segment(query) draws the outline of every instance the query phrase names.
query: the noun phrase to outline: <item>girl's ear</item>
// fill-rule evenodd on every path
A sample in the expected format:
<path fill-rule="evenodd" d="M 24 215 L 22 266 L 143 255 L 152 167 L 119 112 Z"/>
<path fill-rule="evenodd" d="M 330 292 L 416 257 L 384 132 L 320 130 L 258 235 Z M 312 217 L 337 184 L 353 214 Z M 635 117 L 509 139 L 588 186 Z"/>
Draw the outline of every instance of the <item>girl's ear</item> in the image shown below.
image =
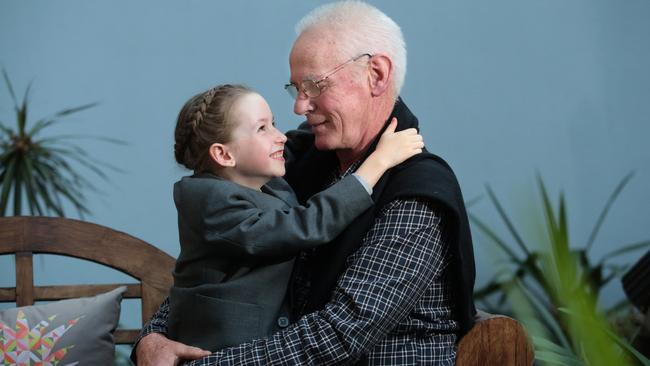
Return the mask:
<path fill-rule="evenodd" d="M 235 167 L 236 163 L 235 159 L 227 145 L 219 143 L 215 143 L 210 146 L 208 151 L 210 159 L 218 166 L 223 168 L 228 167 Z"/>

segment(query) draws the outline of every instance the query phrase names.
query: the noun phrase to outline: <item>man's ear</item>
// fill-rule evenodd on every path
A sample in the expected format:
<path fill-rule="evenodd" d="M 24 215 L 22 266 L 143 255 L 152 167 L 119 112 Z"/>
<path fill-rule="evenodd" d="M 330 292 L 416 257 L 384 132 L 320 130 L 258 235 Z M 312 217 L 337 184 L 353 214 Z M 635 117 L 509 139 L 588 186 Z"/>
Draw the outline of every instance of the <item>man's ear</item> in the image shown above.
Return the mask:
<path fill-rule="evenodd" d="M 389 88 L 392 82 L 392 75 L 393 65 L 391 59 L 387 56 L 383 54 L 374 54 L 369 61 L 369 77 L 371 92 L 372 96 L 379 96 L 385 93 Z"/>
<path fill-rule="evenodd" d="M 213 143 L 209 148 L 209 156 L 212 161 L 220 167 L 233 167 L 236 165 L 236 161 L 229 148 L 227 145 L 219 143 Z"/>

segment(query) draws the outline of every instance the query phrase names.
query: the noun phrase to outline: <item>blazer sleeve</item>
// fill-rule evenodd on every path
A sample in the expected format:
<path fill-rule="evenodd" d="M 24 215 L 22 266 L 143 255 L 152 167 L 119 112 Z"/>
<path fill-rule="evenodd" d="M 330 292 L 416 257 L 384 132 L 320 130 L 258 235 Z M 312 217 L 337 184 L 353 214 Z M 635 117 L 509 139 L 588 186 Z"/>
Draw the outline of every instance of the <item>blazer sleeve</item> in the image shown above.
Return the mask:
<path fill-rule="evenodd" d="M 282 209 L 262 209 L 244 194 L 232 194 L 216 208 L 208 211 L 203 215 L 204 235 L 204 242 L 228 246 L 225 250 L 234 254 L 238 253 L 262 256 L 272 256 L 294 254 L 300 250 L 317 246 L 331 241 L 337 236 L 358 216 L 373 205 L 373 200 L 360 181 L 355 176 L 348 176 L 325 190 L 311 197 L 304 206 L 298 206 Z"/>

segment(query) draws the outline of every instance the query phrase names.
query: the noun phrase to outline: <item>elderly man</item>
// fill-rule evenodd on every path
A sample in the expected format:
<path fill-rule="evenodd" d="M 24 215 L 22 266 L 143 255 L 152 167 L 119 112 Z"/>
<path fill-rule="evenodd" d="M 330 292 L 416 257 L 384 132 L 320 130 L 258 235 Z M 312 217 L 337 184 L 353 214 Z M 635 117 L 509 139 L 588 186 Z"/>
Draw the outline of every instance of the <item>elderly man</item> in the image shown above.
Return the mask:
<path fill-rule="evenodd" d="M 295 321 L 291 324 L 279 318 L 280 331 L 263 339 L 225 349 L 191 363 L 196 365 L 245 364 L 282 364 L 291 365 L 366 364 L 399 365 L 422 364 L 454 364 L 456 339 L 471 327 L 475 311 L 473 303 L 474 261 L 468 222 L 459 186 L 451 169 L 441 158 L 425 152 L 390 170 L 375 187 L 373 194 L 376 206 L 353 222 L 333 243 L 298 256 L 288 296 Z M 398 130 L 418 126 L 418 121 L 399 97 L 406 70 L 406 50 L 400 27 L 382 12 L 362 2 L 339 2 L 317 8 L 302 19 L 297 26 L 298 35 L 290 54 L 291 79 L 286 88 L 295 99 L 294 112 L 307 118 L 301 129 L 288 133 L 290 154 L 286 178 L 302 201 L 337 180 L 352 173 L 374 148 L 380 134 L 392 117 L 398 118 Z M 177 359 L 193 359 L 205 355 L 201 350 L 165 339 L 167 303 L 146 326 L 136 349 L 139 365 L 173 364 Z"/>

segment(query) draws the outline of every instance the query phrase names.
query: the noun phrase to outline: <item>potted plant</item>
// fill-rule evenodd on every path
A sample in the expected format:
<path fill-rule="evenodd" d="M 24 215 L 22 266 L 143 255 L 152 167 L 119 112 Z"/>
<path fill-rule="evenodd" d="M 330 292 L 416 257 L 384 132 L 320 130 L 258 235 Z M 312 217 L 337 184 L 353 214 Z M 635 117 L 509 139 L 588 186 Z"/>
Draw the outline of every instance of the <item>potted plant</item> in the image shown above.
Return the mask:
<path fill-rule="evenodd" d="M 576 248 L 569 243 L 568 217 L 563 194 L 559 197 L 557 206 L 553 207 L 543 180 L 538 176 L 539 188 L 546 235 L 526 238 L 522 236 L 491 188 L 487 187 L 488 196 L 513 238 L 516 245 L 511 245 L 475 215 L 470 214 L 471 221 L 505 256 L 505 266 L 493 279 L 474 293 L 478 303 L 489 311 L 504 313 L 509 311 L 503 307 L 509 305 L 511 311 L 524 325 L 532 335 L 536 359 L 549 365 L 627 365 L 636 361 L 649 366 L 650 361 L 630 346 L 629 342 L 615 333 L 607 320 L 606 315 L 611 314 L 627 304 L 626 299 L 605 312 L 597 306 L 598 296 L 603 286 L 624 273 L 625 267 L 612 264 L 611 259 L 625 253 L 650 247 L 650 241 L 619 246 L 594 264 L 590 259 L 589 252 L 612 205 L 632 176 L 628 174 L 616 187 L 603 208 L 585 245 Z M 512 247 L 518 247 L 523 254 L 516 254 Z M 496 306 L 489 300 L 495 296 L 498 302 Z"/>
<path fill-rule="evenodd" d="M 96 160 L 86 151 L 74 143 L 75 139 L 88 136 L 67 135 L 53 136 L 44 136 L 50 127 L 60 122 L 62 118 L 94 107 L 98 103 L 92 103 L 61 110 L 48 117 L 39 119 L 32 123 L 28 120 L 29 114 L 29 96 L 30 86 L 27 87 L 22 102 L 18 100 L 6 71 L 2 69 L 4 80 L 14 104 L 15 118 L 13 123 L 0 122 L 0 216 L 25 214 L 65 216 L 64 202 L 70 202 L 81 218 L 90 212 L 86 205 L 85 189 L 95 189 L 92 183 L 77 170 L 80 166 L 105 180 L 108 179 L 102 168 L 117 169 L 109 164 Z M 121 141 L 108 138 L 90 137 L 113 143 L 122 143 Z"/>

